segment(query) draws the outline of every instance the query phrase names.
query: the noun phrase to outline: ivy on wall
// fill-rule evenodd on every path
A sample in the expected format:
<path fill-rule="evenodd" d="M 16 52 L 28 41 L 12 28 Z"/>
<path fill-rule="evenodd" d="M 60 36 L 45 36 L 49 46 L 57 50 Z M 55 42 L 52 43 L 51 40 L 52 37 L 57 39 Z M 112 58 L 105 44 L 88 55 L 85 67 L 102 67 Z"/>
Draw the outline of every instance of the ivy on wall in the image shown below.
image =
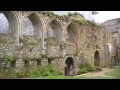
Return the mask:
<path fill-rule="evenodd" d="M 80 13 L 78 16 L 78 13 L 72 13 L 74 14 L 70 13 L 67 15 L 57 15 L 51 11 L 42 11 L 41 13 L 46 16 L 50 17 L 54 17 L 64 21 L 71 21 L 77 25 L 81 25 L 81 24 L 85 25 L 89 25 L 93 27 L 101 27 L 98 25 L 94 22 L 89 21 L 84 18 Z"/>

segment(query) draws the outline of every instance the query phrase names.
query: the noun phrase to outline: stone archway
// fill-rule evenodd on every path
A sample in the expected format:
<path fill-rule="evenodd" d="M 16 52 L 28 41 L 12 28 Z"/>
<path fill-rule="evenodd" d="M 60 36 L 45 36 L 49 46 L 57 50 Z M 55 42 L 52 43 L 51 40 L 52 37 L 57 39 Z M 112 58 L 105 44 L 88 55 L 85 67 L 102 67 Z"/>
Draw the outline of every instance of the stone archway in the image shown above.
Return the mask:
<path fill-rule="evenodd" d="M 72 23 L 68 25 L 67 30 L 67 36 L 66 34 L 67 38 L 66 36 L 66 41 L 71 42 L 75 42 L 76 32 L 76 31 L 75 27 Z"/>
<path fill-rule="evenodd" d="M 36 13 L 32 13 L 30 14 L 26 17 L 25 17 L 23 21 L 23 25 L 22 30 L 23 28 L 22 35 L 32 36 L 38 39 L 42 38 L 43 34 L 43 28 L 41 20 L 37 14 Z"/>
<path fill-rule="evenodd" d="M 98 66 L 99 68 L 100 64 L 100 54 L 98 50 L 96 50 L 94 55 L 95 63 L 94 61 L 95 66 Z"/>
<path fill-rule="evenodd" d="M 18 24 L 18 20 L 14 12 L 12 11 L 1 11 L 0 13 L 1 19 L 2 21 L 0 23 L 2 23 L 2 29 L 3 31 L 2 32 L 7 34 L 9 40 L 10 39 L 12 39 L 7 41 L 9 42 L 18 44 L 19 42 L 19 37 Z"/>
<path fill-rule="evenodd" d="M 68 57 L 65 62 L 66 65 L 65 70 L 65 76 L 69 76 L 74 75 L 74 63 L 75 63 L 73 58 L 72 57 Z"/>
<path fill-rule="evenodd" d="M 62 27 L 60 22 L 55 19 L 54 19 L 48 23 L 48 27 L 46 28 L 48 28 L 47 33 L 47 37 L 50 38 L 51 38 L 57 42 L 60 42 L 62 37 L 61 38 L 62 34 Z"/>

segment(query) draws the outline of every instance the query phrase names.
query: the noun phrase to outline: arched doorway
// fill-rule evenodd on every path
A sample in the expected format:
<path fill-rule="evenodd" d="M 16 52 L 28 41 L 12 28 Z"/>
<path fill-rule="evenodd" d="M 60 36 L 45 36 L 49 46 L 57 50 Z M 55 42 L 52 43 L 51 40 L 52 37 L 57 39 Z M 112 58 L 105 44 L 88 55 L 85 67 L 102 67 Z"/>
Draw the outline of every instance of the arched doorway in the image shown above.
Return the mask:
<path fill-rule="evenodd" d="M 95 61 L 94 65 L 95 63 L 95 66 L 100 66 L 100 55 L 99 51 L 95 51 L 94 57 Z"/>
<path fill-rule="evenodd" d="M 68 57 L 65 62 L 66 65 L 65 70 L 65 76 L 75 75 L 74 74 L 74 59 L 72 57 Z"/>

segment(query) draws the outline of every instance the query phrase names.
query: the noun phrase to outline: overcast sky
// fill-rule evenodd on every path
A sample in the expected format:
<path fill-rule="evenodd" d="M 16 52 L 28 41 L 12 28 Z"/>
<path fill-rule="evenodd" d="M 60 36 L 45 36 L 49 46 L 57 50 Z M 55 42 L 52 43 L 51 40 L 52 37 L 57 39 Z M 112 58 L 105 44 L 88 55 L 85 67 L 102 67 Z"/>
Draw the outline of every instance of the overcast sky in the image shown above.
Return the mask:
<path fill-rule="evenodd" d="M 97 22 L 101 23 L 107 20 L 118 18 L 120 18 L 120 11 L 97 11 L 100 13 L 96 15 L 94 15 L 94 20 Z"/>
<path fill-rule="evenodd" d="M 95 21 L 101 23 L 107 20 L 118 18 L 120 18 L 120 11 L 96 11 L 100 13 L 93 16 Z M 67 14 L 69 12 L 77 12 L 75 11 L 59 11 L 61 12 L 57 11 L 55 12 L 58 12 L 60 14 Z M 76 11 L 81 13 L 83 11 Z M 89 11 L 84 11 L 87 12 Z"/>

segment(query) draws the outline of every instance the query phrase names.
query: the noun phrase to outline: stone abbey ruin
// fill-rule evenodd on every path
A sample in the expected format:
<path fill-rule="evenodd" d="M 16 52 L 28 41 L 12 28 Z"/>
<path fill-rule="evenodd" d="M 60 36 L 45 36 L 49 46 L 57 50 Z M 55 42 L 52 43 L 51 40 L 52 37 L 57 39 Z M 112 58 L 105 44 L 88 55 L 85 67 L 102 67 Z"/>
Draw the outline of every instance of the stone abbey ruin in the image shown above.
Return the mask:
<path fill-rule="evenodd" d="M 8 29 L 6 31 L 1 29 L 4 25 L 0 25 L 0 71 L 4 70 L 4 67 L 11 68 L 15 68 L 16 70 L 20 70 L 21 68 L 28 67 L 37 68 L 38 66 L 42 66 L 52 64 L 57 72 L 58 72 L 69 75 L 71 73 L 75 75 L 80 66 L 85 64 L 88 63 L 93 66 L 104 67 L 109 67 L 115 64 L 115 47 L 113 38 L 112 33 L 106 31 L 104 28 L 84 19 L 85 18 L 80 15 L 76 14 L 67 16 L 63 15 L 63 16 L 56 15 L 50 12 L 44 11 L 0 11 L 0 14 L 2 14 L 6 20 Z M 1 20 L 0 23 L 4 23 Z"/>

